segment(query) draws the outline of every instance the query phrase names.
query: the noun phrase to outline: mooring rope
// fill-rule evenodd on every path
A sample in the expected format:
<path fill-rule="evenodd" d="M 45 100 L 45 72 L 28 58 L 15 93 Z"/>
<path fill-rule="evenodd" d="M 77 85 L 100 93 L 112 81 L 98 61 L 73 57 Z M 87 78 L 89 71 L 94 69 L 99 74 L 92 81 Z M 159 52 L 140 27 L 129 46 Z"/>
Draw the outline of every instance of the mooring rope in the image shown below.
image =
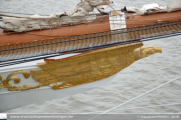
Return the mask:
<path fill-rule="evenodd" d="M 123 103 L 111 109 L 104 112 L 102 113 L 104 114 L 109 113 L 107 112 L 113 111 L 113 110 L 122 106 L 135 100 L 150 93 L 158 89 L 163 87 L 168 84 L 177 80 L 181 78 L 181 76 L 178 77 L 167 82 L 158 86 L 158 87 L 152 89 L 138 96 Z"/>
<path fill-rule="evenodd" d="M 181 103 L 172 103 L 174 104 L 169 104 L 155 105 L 151 106 L 139 107 L 130 108 L 124 109 L 116 109 L 116 111 L 121 110 L 119 111 L 126 110 L 131 110 L 136 109 L 149 108 L 153 108 L 157 107 L 168 106 L 181 105 Z M 114 109 L 114 111 L 115 111 L 115 110 Z"/>
<path fill-rule="evenodd" d="M 132 110 L 137 109 L 150 108 L 160 107 L 164 106 L 168 106 L 181 105 L 181 103 L 171 103 L 173 104 L 168 104 L 154 105 L 150 106 L 138 107 L 129 108 L 123 109 L 116 109 L 113 111 L 119 111 Z M 83 113 L 86 114 L 90 114 L 101 113 L 105 111 L 95 111 L 97 112 L 93 112 Z"/>
<path fill-rule="evenodd" d="M 181 78 L 181 76 L 178 77 L 169 81 L 154 88 L 142 94 L 127 101 L 118 105 L 118 106 L 112 108 L 106 111 L 105 111 L 99 115 L 96 116 L 88 120 L 92 120 L 104 114 L 106 114 L 120 107 L 133 101 L 137 99 L 150 93 L 158 89 L 163 87 L 168 84 L 173 82 Z"/>

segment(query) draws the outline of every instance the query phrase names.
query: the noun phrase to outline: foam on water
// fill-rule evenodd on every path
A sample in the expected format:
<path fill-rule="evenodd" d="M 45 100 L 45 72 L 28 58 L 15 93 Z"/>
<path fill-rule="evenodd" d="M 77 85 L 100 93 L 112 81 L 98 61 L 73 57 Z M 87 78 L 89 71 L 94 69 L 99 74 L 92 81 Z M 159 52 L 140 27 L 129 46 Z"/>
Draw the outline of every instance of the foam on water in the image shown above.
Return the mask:
<path fill-rule="evenodd" d="M 148 42 L 144 42 L 145 46 L 148 45 L 153 45 L 157 46 L 162 47 L 164 53 L 153 55 L 147 58 L 137 61 L 127 68 L 119 72 L 115 79 L 106 85 L 96 89 L 79 94 L 60 99 L 34 104 L 12 110 L 5 112 L 12 113 L 83 113 L 99 111 L 104 111 L 114 107 L 131 99 L 168 81 L 177 77 L 181 75 L 181 35 L 176 37 L 166 38 Z M 181 79 L 178 80 L 163 87 L 153 92 L 127 104 L 119 108 L 122 110 L 113 111 L 113 113 L 181 113 L 181 105 L 176 105 L 160 107 L 123 110 L 129 108 L 149 106 L 166 104 L 181 103 Z M 80 0 L 30 0 L 1 0 L 0 11 L 12 12 L 44 14 L 45 15 L 54 13 L 73 9 Z M 145 4 L 152 3 L 165 3 L 171 0 L 145 0 L 140 2 L 140 0 L 115 0 L 116 3 L 119 4 L 121 8 L 125 6 L 135 6 L 140 7 Z"/>

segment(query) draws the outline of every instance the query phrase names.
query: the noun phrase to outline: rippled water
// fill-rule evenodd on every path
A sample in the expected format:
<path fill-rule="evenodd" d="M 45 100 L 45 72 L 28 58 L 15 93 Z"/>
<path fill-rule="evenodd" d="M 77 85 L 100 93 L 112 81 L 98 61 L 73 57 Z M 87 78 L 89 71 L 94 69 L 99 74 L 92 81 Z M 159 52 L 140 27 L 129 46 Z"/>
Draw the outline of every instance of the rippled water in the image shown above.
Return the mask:
<path fill-rule="evenodd" d="M 100 111 L 105 111 L 129 100 L 164 83 L 177 77 L 181 76 L 181 35 L 176 37 L 166 38 L 153 41 L 145 42 L 144 45 L 153 45 L 162 47 L 164 53 L 160 54 L 156 54 L 147 58 L 137 61 L 127 68 L 119 72 L 115 79 L 106 85 L 96 89 L 79 94 L 60 99 L 39 103 L 8 111 L 8 113 L 86 113 Z M 181 113 L 181 104 L 177 105 L 157 106 L 158 105 L 181 103 L 181 79 L 178 80 L 152 92 L 129 103 L 122 106 L 115 111 L 111 111 L 114 113 Z M 79 0 L 26 0 L 0 0 L 0 11 L 34 14 L 40 14 L 47 15 L 59 12 L 74 9 Z M 171 1 L 169 0 L 145 0 L 140 2 L 140 0 L 115 0 L 116 3 L 120 5 L 121 8 L 125 6 L 135 6 L 140 7 L 145 4 L 152 3 L 163 3 Z M 156 107 L 138 108 L 134 107 L 144 107 L 146 106 L 154 106 Z M 133 108 L 135 109 L 128 109 Z"/>

